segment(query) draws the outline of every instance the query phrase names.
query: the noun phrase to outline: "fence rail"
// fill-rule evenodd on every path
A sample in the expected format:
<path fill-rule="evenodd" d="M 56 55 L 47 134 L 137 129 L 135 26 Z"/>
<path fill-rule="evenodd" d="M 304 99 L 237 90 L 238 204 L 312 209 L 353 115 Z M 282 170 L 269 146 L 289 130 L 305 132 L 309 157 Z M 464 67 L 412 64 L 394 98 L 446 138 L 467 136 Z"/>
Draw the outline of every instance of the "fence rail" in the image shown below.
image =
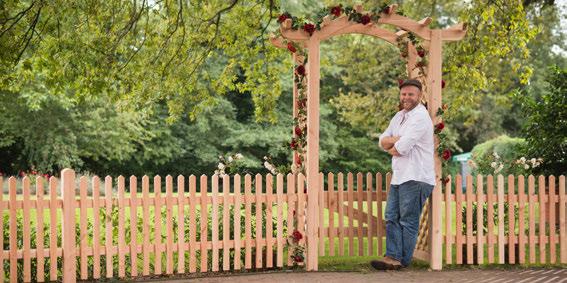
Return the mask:
<path fill-rule="evenodd" d="M 59 178 L 0 178 L 0 215 L 4 221 L 0 228 L 0 280 L 21 281 L 42 281 L 134 277 L 161 274 L 208 272 L 248 269 L 277 268 L 294 265 L 286 248 L 287 237 L 295 228 L 304 235 L 307 200 L 304 175 L 206 176 L 153 177 L 75 178 L 73 170 L 65 169 Z M 525 263 L 567 263 L 567 253 L 565 177 L 519 177 L 465 176 L 466 186 L 461 186 L 463 178 L 458 175 L 442 188 L 443 202 L 432 204 L 443 207 L 444 260 L 446 264 Z M 384 211 L 389 190 L 390 174 L 320 173 L 322 189 L 318 199 L 319 215 L 319 256 L 377 256 L 383 254 L 385 234 Z"/>

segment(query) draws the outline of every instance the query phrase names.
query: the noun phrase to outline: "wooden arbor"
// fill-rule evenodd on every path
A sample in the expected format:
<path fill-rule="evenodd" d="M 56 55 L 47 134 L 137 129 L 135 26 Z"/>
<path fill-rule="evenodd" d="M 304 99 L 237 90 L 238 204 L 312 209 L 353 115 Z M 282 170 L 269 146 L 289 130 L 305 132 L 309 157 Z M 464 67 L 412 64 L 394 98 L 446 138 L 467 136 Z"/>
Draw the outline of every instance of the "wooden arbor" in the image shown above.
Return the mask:
<path fill-rule="evenodd" d="M 320 67 L 320 42 L 335 36 L 346 34 L 363 34 L 381 38 L 395 45 L 398 45 L 398 38 L 410 33 L 424 41 L 424 47 L 429 53 L 429 62 L 425 74 L 420 74 L 417 65 L 418 52 L 411 42 L 407 42 L 407 77 L 416 77 L 421 76 L 430 115 L 434 123 L 438 123 L 437 110 L 442 104 L 442 41 L 457 41 L 462 39 L 466 33 L 466 24 L 459 24 L 444 30 L 428 28 L 431 18 L 416 21 L 395 13 L 397 5 L 391 5 L 380 12 L 380 18 L 375 22 L 368 22 L 364 23 L 352 21 L 345 15 L 335 16 L 328 15 L 323 20 L 320 30 L 315 30 L 310 33 L 306 31 L 292 29 L 292 18 L 285 19 L 281 24 L 280 28 L 281 36 L 274 36 L 269 40 L 277 47 L 290 49 L 286 43 L 292 42 L 296 45 L 307 49 L 308 60 L 305 70 L 307 80 L 306 125 L 307 130 L 306 157 L 306 164 L 305 171 L 308 189 L 307 220 L 307 249 L 306 266 L 308 271 L 318 270 L 318 233 L 319 227 L 318 218 L 320 185 L 319 172 L 319 103 Z M 433 192 L 429 206 L 425 211 L 431 211 L 426 219 L 428 230 L 425 249 L 419 244 L 416 251 L 417 257 L 430 261 L 432 269 L 438 270 L 442 269 L 441 198 L 440 184 L 441 172 L 441 159 L 436 155 L 435 162 L 437 184 Z M 294 118 L 298 115 L 297 103 L 298 91 L 294 84 Z M 379 23 L 395 26 L 399 31 L 395 32 L 379 27 Z M 358 14 L 369 15 L 372 13 L 363 11 L 362 5 L 355 5 L 354 9 Z M 302 59 L 294 53 L 294 61 L 299 64 L 303 64 Z M 421 238 L 418 242 L 424 242 Z"/>

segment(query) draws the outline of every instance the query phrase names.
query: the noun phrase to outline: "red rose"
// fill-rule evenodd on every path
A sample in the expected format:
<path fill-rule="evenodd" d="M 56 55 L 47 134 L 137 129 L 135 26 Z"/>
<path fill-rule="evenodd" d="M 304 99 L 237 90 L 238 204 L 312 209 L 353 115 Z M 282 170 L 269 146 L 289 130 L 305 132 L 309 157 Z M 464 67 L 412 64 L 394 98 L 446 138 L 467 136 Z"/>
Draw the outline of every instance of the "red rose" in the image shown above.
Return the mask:
<path fill-rule="evenodd" d="M 19 171 L 19 176 L 24 177 L 26 175 L 25 172 L 21 171 Z"/>
<path fill-rule="evenodd" d="M 296 126 L 295 129 L 295 134 L 298 136 L 302 136 L 302 129 L 298 126 Z"/>
<path fill-rule="evenodd" d="M 300 166 L 301 166 L 302 163 L 301 158 L 298 154 L 296 154 L 295 159 L 296 164 Z"/>
<path fill-rule="evenodd" d="M 296 69 L 297 74 L 303 76 L 305 76 L 305 70 L 306 72 L 304 65 L 299 65 Z"/>
<path fill-rule="evenodd" d="M 47 179 L 49 179 L 49 174 L 43 174 L 43 177 Z"/>
<path fill-rule="evenodd" d="M 340 5 L 338 6 L 332 7 L 331 10 L 331 14 L 335 16 L 335 17 L 339 17 L 341 15 L 342 11 L 342 6 Z"/>
<path fill-rule="evenodd" d="M 283 23 L 286 19 L 291 18 L 291 15 L 288 13 L 285 13 L 281 14 L 278 18 L 278 23 Z"/>
<path fill-rule="evenodd" d="M 295 140 L 296 139 L 292 139 L 291 143 L 290 144 L 291 149 L 295 149 L 294 150 L 297 148 L 297 144 Z"/>
<path fill-rule="evenodd" d="M 441 82 L 442 89 L 445 88 L 446 83 L 445 82 L 443 79 Z"/>
<path fill-rule="evenodd" d="M 294 230 L 292 234 L 292 238 L 297 242 L 299 242 L 303 237 L 301 233 L 297 230 Z"/>
<path fill-rule="evenodd" d="M 391 7 L 387 6 L 383 8 L 381 12 L 385 14 L 389 14 L 390 10 L 390 8 Z"/>
<path fill-rule="evenodd" d="M 290 52 L 295 53 L 297 50 L 296 49 L 291 42 L 287 44 L 287 48 Z"/>
<path fill-rule="evenodd" d="M 443 184 L 446 184 L 450 182 L 450 181 L 449 177 L 446 177 L 442 180 Z"/>
<path fill-rule="evenodd" d="M 308 24 L 304 24 L 303 29 L 305 32 L 309 33 L 310 37 L 314 32 L 315 30 L 315 26 L 313 24 L 307 23 Z"/>
<path fill-rule="evenodd" d="M 437 133 L 441 132 L 444 128 L 444 124 L 445 123 L 442 122 L 438 123 L 435 127 L 435 132 Z"/>
<path fill-rule="evenodd" d="M 293 216 L 295 216 L 296 215 L 296 211 L 294 209 L 293 211 Z"/>
<path fill-rule="evenodd" d="M 404 79 L 398 79 L 398 86 L 401 86 L 404 81 Z"/>
<path fill-rule="evenodd" d="M 425 50 L 421 49 L 417 51 L 418 56 L 420 57 L 424 57 L 425 55 Z"/>
<path fill-rule="evenodd" d="M 368 24 L 369 22 L 370 24 L 371 18 L 369 15 L 363 15 L 360 20 L 360 24 L 361 23 L 364 25 Z"/>
<path fill-rule="evenodd" d="M 295 256 L 294 259 L 294 261 L 299 263 L 303 262 L 303 257 L 299 256 Z"/>
<path fill-rule="evenodd" d="M 32 176 L 33 175 L 37 175 L 37 171 L 33 170 L 35 171 L 31 171 Z"/>
<path fill-rule="evenodd" d="M 445 149 L 442 154 L 442 158 L 446 161 L 450 159 L 451 157 L 451 151 L 449 149 Z"/>

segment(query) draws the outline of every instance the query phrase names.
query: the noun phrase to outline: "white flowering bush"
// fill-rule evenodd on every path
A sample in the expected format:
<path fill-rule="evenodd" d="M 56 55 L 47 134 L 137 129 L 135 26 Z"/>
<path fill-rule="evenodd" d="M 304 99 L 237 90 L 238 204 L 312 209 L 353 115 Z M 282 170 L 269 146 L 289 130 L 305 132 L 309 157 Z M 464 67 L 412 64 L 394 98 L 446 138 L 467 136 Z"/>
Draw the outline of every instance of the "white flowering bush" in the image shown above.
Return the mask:
<path fill-rule="evenodd" d="M 535 170 L 545 162 L 541 157 L 529 156 L 524 156 L 525 141 L 523 139 L 501 136 L 495 139 L 490 140 L 473 148 L 472 154 L 472 158 L 469 162 L 469 166 L 475 174 L 510 175 L 526 175 L 533 174 Z"/>
<path fill-rule="evenodd" d="M 242 161 L 244 157 L 241 153 L 237 153 L 235 154 L 228 154 L 226 157 L 221 155 L 219 157 L 219 162 L 215 171 L 215 174 L 217 174 L 221 176 L 221 177 L 227 174 L 231 175 L 234 174 L 240 173 L 242 165 Z"/>

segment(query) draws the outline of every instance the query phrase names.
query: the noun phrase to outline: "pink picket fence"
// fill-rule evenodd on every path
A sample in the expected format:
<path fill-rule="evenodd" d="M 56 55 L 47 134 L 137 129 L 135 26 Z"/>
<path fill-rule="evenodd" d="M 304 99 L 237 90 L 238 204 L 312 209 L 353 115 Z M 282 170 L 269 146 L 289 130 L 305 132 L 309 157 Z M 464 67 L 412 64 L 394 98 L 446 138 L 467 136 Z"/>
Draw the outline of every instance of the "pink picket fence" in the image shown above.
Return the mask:
<path fill-rule="evenodd" d="M 305 235 L 307 197 L 303 175 L 209 176 L 170 177 L 136 177 L 76 178 L 73 170 L 64 169 L 60 178 L 10 178 L 0 181 L 4 193 L 0 194 L 0 214 L 4 222 L 1 226 L 0 280 L 21 281 L 47 281 L 60 280 L 71 282 L 81 279 L 120 278 L 191 273 L 286 268 L 293 265 L 286 246 L 287 237 L 296 229 Z M 526 263 L 567 264 L 565 177 L 537 177 L 537 191 L 535 177 L 466 176 L 464 190 L 459 175 L 453 181 L 440 188 L 444 194 L 444 202 L 430 204 L 444 207 L 444 220 L 441 228 L 445 244 L 443 248 L 445 264 Z M 390 174 L 320 174 L 322 187 L 318 195 L 319 219 L 318 234 L 319 256 L 378 256 L 383 254 L 385 234 L 384 211 L 389 188 Z M 424 251 L 415 250 L 418 256 Z M 305 244 L 305 236 L 300 243 Z"/>

